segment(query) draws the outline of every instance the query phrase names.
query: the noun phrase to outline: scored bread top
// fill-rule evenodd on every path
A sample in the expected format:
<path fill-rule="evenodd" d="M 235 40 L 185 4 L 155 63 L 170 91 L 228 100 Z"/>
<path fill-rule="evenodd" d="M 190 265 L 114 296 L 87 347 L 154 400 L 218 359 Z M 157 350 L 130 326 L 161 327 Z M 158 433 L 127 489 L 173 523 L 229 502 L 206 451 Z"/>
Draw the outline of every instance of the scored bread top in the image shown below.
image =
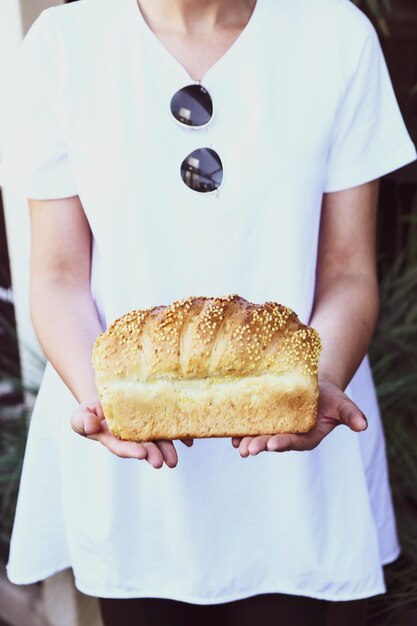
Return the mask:
<path fill-rule="evenodd" d="M 190 297 L 175 301 L 167 306 L 157 306 L 140 310 L 133 310 L 116 319 L 107 329 L 96 338 L 92 354 L 92 362 L 98 377 L 123 379 L 133 377 L 142 381 L 170 377 L 182 379 L 257 375 L 268 372 L 280 374 L 297 369 L 307 376 L 316 377 L 321 344 L 318 331 L 301 323 L 296 314 L 286 306 L 273 302 L 254 304 L 236 294 L 221 297 Z"/>

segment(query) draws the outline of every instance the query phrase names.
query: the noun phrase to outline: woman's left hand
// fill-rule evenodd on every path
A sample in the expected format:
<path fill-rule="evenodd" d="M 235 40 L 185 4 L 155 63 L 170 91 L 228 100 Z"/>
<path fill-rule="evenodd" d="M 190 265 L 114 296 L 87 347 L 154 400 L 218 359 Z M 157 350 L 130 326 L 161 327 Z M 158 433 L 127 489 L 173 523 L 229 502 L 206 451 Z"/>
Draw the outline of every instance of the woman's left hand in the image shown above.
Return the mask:
<path fill-rule="evenodd" d="M 294 450 L 298 451 L 313 450 L 336 426 L 344 424 L 357 433 L 367 428 L 367 420 L 363 413 L 337 385 L 327 379 L 320 379 L 319 384 L 318 419 L 316 427 L 308 433 L 292 434 L 283 434 L 237 437 L 232 437 L 232 445 L 239 450 L 242 457 L 246 457 L 250 455 L 255 455 L 263 451 L 271 451 L 280 452 Z"/>

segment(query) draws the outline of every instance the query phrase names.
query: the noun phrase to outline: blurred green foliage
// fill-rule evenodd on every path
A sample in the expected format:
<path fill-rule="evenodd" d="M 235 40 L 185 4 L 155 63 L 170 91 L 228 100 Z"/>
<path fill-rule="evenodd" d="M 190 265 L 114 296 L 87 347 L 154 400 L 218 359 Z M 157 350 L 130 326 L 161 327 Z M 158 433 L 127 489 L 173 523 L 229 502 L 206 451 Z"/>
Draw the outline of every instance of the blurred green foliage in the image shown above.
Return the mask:
<path fill-rule="evenodd" d="M 388 593 L 372 601 L 374 614 L 380 617 L 379 623 L 395 623 L 399 626 L 403 621 L 393 622 L 396 612 L 400 610 L 417 608 L 417 191 L 415 191 L 411 207 L 404 207 L 397 194 L 396 221 L 396 232 L 383 227 L 384 213 L 380 212 L 379 245 L 380 293 L 381 303 L 379 320 L 369 353 L 386 435 L 390 477 L 402 553 L 399 559 L 385 568 Z M 394 237 L 396 242 L 394 254 L 388 256 L 386 252 L 388 240 L 392 243 Z"/>
<path fill-rule="evenodd" d="M 14 316 L 0 314 L 0 334 L 3 340 L 0 355 L 0 383 L 1 387 L 0 400 L 0 546 L 7 546 L 10 536 L 15 509 L 29 422 L 33 403 L 39 390 L 36 386 L 23 385 L 21 378 L 20 365 L 16 360 L 16 355 L 13 344 L 17 342 L 17 333 L 11 321 Z M 44 364 L 38 354 L 29 349 L 27 350 L 35 370 L 42 372 Z"/>

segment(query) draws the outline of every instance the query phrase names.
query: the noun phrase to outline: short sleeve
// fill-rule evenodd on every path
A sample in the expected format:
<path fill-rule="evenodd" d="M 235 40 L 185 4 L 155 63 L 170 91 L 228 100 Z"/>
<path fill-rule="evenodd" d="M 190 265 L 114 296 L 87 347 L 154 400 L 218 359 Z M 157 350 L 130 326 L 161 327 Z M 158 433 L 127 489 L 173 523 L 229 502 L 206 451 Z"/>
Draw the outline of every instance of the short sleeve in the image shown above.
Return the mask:
<path fill-rule="evenodd" d="M 33 23 L 27 32 L 20 46 L 19 64 L 16 94 L 10 122 L 6 135 L 0 165 L 0 184 L 23 193 L 27 198 L 44 199 L 67 197 L 78 194 L 76 188 L 70 166 L 63 129 L 61 98 L 63 81 L 62 52 L 59 32 L 45 9 Z"/>
<path fill-rule="evenodd" d="M 324 186 L 324 192 L 336 191 L 356 186 L 380 177 L 417 159 L 416 150 L 405 125 L 394 91 L 377 33 L 371 21 L 349 0 L 348 14 L 348 23 L 339 44 L 345 48 L 345 84 L 343 96 L 336 114 L 330 142 Z"/>

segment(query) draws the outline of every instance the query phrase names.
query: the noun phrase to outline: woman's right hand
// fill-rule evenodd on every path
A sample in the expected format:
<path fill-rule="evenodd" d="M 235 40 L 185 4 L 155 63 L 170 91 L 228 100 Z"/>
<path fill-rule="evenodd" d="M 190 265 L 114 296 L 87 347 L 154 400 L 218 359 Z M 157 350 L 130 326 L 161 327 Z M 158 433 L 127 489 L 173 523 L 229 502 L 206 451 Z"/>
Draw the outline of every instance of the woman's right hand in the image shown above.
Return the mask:
<path fill-rule="evenodd" d="M 146 459 L 154 468 L 161 468 L 164 462 L 171 468 L 176 467 L 178 460 L 177 452 L 174 445 L 171 440 L 156 440 L 152 442 L 142 442 L 144 443 L 123 440 L 118 438 L 111 433 L 106 422 L 100 400 L 99 395 L 97 394 L 87 400 L 81 403 L 73 413 L 71 417 L 71 425 L 73 430 L 77 433 L 85 437 L 99 441 L 113 453 L 122 458 L 134 458 L 142 460 Z M 193 444 L 193 439 L 183 439 L 182 442 L 189 447 Z"/>

